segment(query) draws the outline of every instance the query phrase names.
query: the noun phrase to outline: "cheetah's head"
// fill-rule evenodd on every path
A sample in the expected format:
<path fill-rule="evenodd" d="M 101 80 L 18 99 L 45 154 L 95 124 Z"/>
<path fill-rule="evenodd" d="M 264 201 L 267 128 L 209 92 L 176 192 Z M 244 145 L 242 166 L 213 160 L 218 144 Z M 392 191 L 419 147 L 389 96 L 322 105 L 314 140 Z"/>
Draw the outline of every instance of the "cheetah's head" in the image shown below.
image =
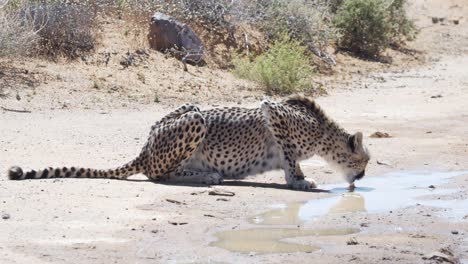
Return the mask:
<path fill-rule="evenodd" d="M 340 153 L 336 154 L 340 157 L 341 162 L 337 164 L 344 173 L 344 175 L 348 183 L 352 183 L 356 180 L 359 180 L 364 177 L 366 167 L 370 158 L 369 153 L 367 149 L 363 144 L 363 134 L 360 132 L 358 132 L 353 135 L 349 136 L 345 146 L 344 146 Z"/>

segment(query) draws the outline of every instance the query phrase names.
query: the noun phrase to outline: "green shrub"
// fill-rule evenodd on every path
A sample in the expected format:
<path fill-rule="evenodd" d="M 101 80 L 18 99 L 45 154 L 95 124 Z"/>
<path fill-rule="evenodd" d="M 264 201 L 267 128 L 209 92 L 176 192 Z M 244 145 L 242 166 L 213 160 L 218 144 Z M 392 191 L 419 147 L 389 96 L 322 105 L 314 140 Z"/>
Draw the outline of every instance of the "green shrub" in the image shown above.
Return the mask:
<path fill-rule="evenodd" d="M 381 0 L 346 0 L 338 10 L 335 20 L 335 24 L 341 34 L 341 37 L 339 43 L 340 47 L 347 49 L 358 54 L 370 57 L 376 57 L 388 46 L 390 37 L 390 28 L 386 20 L 386 15 L 385 3 Z"/>
<path fill-rule="evenodd" d="M 383 0 L 345 0 L 338 9 L 334 22 L 341 36 L 339 42 L 339 46 L 361 55 L 369 57 L 378 57 L 390 44 L 403 42 L 405 39 L 410 38 L 415 32 L 414 24 L 407 18 L 404 5 L 407 0 L 395 0 L 389 3 Z"/>
<path fill-rule="evenodd" d="M 393 0 L 388 9 L 389 14 L 387 19 L 390 25 L 390 37 L 392 44 L 400 44 L 407 40 L 413 40 L 417 32 L 414 22 L 407 17 L 405 6 L 406 4 L 406 0 Z"/>
<path fill-rule="evenodd" d="M 252 61 L 248 58 L 235 58 L 233 61 L 235 67 L 234 74 L 241 78 L 252 80 L 257 82 L 264 86 L 268 93 L 272 93 L 287 94 L 300 91 L 309 91 L 312 87 L 311 77 L 313 70 L 309 63 L 309 59 L 305 54 L 306 48 L 296 41 L 292 41 L 285 37 L 274 42 L 270 50 L 257 57 Z"/>
<path fill-rule="evenodd" d="M 283 33 L 287 33 L 291 38 L 302 42 L 310 48 L 323 52 L 328 45 L 336 39 L 336 31 L 331 22 L 331 15 L 329 11 L 328 4 L 322 0 L 271 0 L 253 1 L 243 0 L 238 2 L 237 9 L 233 9 L 233 17 L 243 21 L 247 21 L 264 31 L 269 39 L 276 39 L 281 38 Z"/>
<path fill-rule="evenodd" d="M 332 13 L 336 13 L 344 1 L 345 0 L 324 0 L 328 5 L 330 10 Z"/>

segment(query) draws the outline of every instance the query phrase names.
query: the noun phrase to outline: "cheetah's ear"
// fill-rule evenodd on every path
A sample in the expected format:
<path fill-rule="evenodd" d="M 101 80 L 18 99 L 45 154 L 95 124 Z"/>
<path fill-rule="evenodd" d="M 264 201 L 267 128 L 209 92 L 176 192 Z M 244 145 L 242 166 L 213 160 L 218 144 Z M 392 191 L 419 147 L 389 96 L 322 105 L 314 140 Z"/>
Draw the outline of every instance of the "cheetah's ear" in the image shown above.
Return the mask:
<path fill-rule="evenodd" d="M 348 138 L 348 144 L 350 147 L 352 151 L 353 152 L 357 152 L 355 151 L 359 148 L 362 148 L 362 144 L 363 134 L 360 132 L 358 132 Z"/>

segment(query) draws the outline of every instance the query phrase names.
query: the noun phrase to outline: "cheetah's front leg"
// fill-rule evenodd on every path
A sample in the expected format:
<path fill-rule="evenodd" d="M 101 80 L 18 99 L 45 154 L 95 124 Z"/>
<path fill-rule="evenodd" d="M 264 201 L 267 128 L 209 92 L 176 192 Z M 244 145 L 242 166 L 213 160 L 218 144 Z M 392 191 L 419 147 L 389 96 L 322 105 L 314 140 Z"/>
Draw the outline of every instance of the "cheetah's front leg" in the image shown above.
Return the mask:
<path fill-rule="evenodd" d="M 313 188 L 317 188 L 317 185 L 314 180 L 309 181 L 304 179 L 305 178 L 299 164 L 295 161 L 290 161 L 285 164 L 285 175 L 287 184 L 290 188 L 298 190 L 307 190 Z"/>

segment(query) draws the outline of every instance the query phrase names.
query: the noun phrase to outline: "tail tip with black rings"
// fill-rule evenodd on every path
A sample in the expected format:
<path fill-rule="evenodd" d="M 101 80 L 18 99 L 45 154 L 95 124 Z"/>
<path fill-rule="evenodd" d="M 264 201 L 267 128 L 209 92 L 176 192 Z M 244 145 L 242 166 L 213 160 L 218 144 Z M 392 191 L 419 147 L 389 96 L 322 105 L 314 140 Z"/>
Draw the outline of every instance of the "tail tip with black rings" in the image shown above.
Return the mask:
<path fill-rule="evenodd" d="M 8 176 L 9 180 L 21 180 L 23 177 L 23 171 L 20 167 L 16 166 L 12 166 L 8 171 Z"/>

